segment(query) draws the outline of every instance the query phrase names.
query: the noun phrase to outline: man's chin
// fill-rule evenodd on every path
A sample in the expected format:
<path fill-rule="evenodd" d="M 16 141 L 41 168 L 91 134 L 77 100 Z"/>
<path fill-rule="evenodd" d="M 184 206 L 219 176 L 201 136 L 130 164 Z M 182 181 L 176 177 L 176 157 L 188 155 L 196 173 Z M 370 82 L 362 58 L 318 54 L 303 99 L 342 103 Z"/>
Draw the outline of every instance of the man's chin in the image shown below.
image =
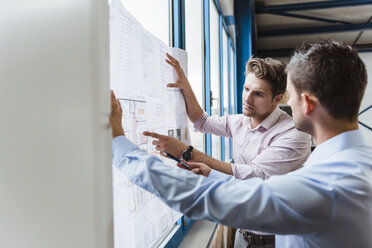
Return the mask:
<path fill-rule="evenodd" d="M 255 113 L 251 111 L 245 110 L 243 110 L 243 115 L 249 117 L 254 117 L 255 115 Z"/>

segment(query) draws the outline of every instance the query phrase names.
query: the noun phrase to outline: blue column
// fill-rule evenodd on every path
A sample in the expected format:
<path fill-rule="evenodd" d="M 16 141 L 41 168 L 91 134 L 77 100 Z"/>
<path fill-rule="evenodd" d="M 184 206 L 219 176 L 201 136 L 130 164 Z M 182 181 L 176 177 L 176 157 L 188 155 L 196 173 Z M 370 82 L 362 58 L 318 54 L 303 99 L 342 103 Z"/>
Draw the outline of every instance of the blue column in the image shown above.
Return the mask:
<path fill-rule="evenodd" d="M 234 0 L 234 9 L 236 28 L 236 43 L 237 83 L 237 107 L 238 113 L 242 113 L 242 94 L 245 77 L 244 75 L 246 62 L 247 62 L 254 52 L 256 31 L 255 33 L 254 10 L 254 0 Z"/>
<path fill-rule="evenodd" d="M 173 46 L 177 48 L 185 49 L 185 13 L 184 0 L 173 0 L 172 4 L 173 8 L 173 12 L 172 10 L 173 16 Z"/>
<path fill-rule="evenodd" d="M 223 30 L 223 17 L 221 13 L 219 15 L 219 37 L 220 43 L 219 41 L 220 55 L 220 116 L 224 116 L 224 85 L 222 84 L 226 83 L 228 83 L 223 81 L 224 77 L 223 72 Z M 225 138 L 223 137 L 220 138 L 221 146 L 221 160 L 224 161 L 225 159 L 225 146 L 224 141 L 225 143 Z"/>
<path fill-rule="evenodd" d="M 210 73 L 210 9 L 209 0 L 203 0 L 203 27 L 204 33 L 203 31 L 204 37 L 204 73 L 205 95 L 205 109 L 208 114 L 211 115 L 211 97 L 210 80 L 211 82 Z M 210 134 L 206 134 L 205 150 L 207 154 L 211 156 L 212 152 L 212 143 L 211 136 Z"/>
<path fill-rule="evenodd" d="M 232 57 L 231 50 L 230 48 L 232 44 L 231 43 L 231 37 L 229 37 L 228 40 L 228 91 L 229 103 L 229 107 L 228 111 L 230 115 L 233 114 L 233 111 L 231 103 L 231 98 L 232 94 L 231 89 L 231 84 L 235 82 L 232 82 L 231 79 L 231 61 Z M 229 157 L 231 160 L 232 156 L 232 140 L 233 139 L 229 138 Z"/>

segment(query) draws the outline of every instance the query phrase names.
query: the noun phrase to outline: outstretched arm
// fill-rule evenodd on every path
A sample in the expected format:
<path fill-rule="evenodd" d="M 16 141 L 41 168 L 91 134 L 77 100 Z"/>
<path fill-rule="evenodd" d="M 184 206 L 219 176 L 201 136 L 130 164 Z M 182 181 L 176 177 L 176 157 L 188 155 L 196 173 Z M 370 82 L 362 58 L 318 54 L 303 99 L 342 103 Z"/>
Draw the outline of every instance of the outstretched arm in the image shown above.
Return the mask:
<path fill-rule="evenodd" d="M 173 57 L 167 53 L 166 55 L 168 59 L 166 59 L 166 62 L 173 67 L 177 75 L 177 81 L 174 83 L 170 83 L 166 86 L 171 87 L 173 87 L 181 89 L 183 93 L 186 103 L 187 112 L 189 119 L 193 122 L 199 119 L 202 115 L 204 111 L 203 111 L 198 102 L 193 91 L 191 86 L 178 61 Z"/>
<path fill-rule="evenodd" d="M 194 219 L 205 219 L 235 227 L 280 234 L 309 233 L 319 231 L 329 223 L 333 206 L 332 197 L 333 191 L 317 189 L 323 185 L 303 177 L 293 175 L 277 176 L 264 181 L 258 178 L 241 181 L 230 176 L 228 180 L 218 180 L 196 175 L 186 170 L 164 164 L 161 160 L 140 149 L 123 136 L 113 138 L 113 164 L 133 183 L 153 193 L 169 206 Z"/>

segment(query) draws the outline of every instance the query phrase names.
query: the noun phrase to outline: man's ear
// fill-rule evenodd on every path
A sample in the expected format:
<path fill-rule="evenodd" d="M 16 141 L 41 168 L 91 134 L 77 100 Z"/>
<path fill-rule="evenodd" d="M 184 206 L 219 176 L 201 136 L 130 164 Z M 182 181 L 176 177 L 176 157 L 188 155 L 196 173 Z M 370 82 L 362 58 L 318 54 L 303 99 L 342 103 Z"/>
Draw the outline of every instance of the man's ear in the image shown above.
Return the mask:
<path fill-rule="evenodd" d="M 274 103 L 278 104 L 283 98 L 283 94 L 280 94 L 274 97 Z"/>
<path fill-rule="evenodd" d="M 304 104 L 304 113 L 305 115 L 309 115 L 314 109 L 315 107 L 316 99 L 313 95 L 306 93 L 302 93 L 301 96 L 302 99 Z"/>

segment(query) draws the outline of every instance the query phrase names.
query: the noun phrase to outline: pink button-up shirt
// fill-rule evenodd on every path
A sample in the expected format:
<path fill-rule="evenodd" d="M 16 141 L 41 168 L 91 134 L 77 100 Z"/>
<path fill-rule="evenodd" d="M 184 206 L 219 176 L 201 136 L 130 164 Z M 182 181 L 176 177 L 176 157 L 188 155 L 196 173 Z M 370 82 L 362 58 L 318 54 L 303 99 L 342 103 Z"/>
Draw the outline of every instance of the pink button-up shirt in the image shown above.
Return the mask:
<path fill-rule="evenodd" d="M 295 128 L 293 119 L 278 107 L 253 130 L 251 126 L 251 118 L 243 115 L 233 115 L 221 117 L 215 116 L 210 117 L 205 113 L 197 120 L 193 123 L 196 131 L 218 135 L 233 138 L 233 149 L 234 163 L 231 164 L 234 177 L 241 179 L 245 179 L 255 177 L 266 179 L 273 175 L 285 174 L 301 167 L 310 154 L 311 150 L 310 135 L 299 131 Z"/>

